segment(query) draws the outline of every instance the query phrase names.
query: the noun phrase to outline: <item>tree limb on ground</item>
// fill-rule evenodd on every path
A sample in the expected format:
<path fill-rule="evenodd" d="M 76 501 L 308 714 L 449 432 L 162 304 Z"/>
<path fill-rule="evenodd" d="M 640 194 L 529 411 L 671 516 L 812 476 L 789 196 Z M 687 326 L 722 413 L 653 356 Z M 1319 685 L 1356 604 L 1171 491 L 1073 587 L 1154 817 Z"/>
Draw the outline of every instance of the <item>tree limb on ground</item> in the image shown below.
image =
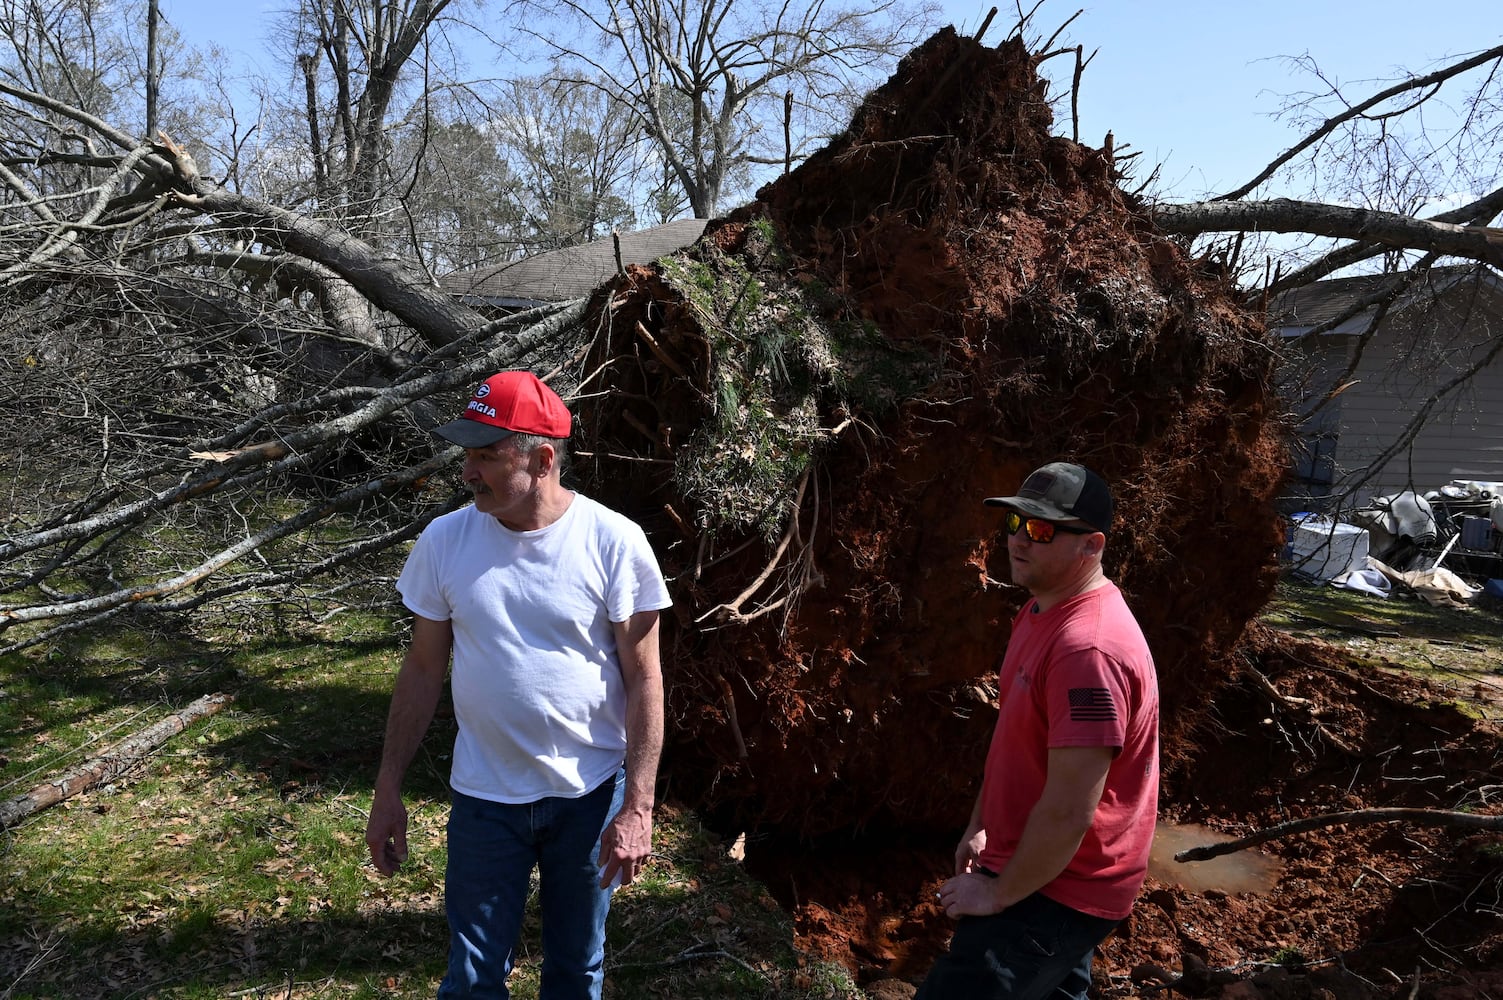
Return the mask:
<path fill-rule="evenodd" d="M 216 714 L 233 699 L 228 695 L 217 693 L 200 698 L 181 710 L 126 739 L 110 750 L 59 777 L 39 785 L 25 794 L 0 803 L 0 828 L 6 828 L 39 811 L 128 772 L 169 739 L 185 729 L 196 720 Z"/>
<path fill-rule="evenodd" d="M 1280 824 L 1225 843 L 1200 846 L 1176 853 L 1173 860 L 1180 863 L 1206 860 L 1297 834 L 1339 825 L 1362 826 L 1388 822 L 1407 822 L 1423 826 L 1436 826 L 1480 830 L 1503 831 L 1503 816 L 1487 816 L 1453 811 L 1413 808 L 1373 808 L 1313 816 Z"/>
<path fill-rule="evenodd" d="M 472 347 L 471 356 L 454 368 L 427 373 L 371 392 L 351 411 L 249 447 L 223 437 L 213 442 L 219 451 L 235 446 L 233 454 L 204 471 L 130 503 L 81 519 L 68 521 L 53 528 L 12 537 L 0 544 L 0 561 L 12 559 L 37 549 L 141 523 L 163 508 L 221 490 L 231 483 L 244 486 L 303 466 L 322 448 L 382 419 L 416 401 L 476 380 L 484 372 L 515 363 L 541 342 L 549 340 L 579 316 L 584 302 L 576 300 L 553 308 L 550 316 L 523 330 Z M 53 616 L 18 606 L 0 606 L 0 631 L 20 621 Z M 407 482 L 429 471 L 425 465 L 408 476 Z M 254 423 L 244 429 L 250 434 L 258 427 Z"/>

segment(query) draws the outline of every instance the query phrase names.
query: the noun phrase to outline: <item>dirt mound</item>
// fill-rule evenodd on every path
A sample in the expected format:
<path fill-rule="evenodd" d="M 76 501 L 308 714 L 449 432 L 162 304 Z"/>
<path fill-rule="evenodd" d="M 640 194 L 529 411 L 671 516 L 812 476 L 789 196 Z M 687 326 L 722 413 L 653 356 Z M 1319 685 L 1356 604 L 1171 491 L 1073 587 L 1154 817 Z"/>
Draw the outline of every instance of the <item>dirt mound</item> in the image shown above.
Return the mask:
<path fill-rule="evenodd" d="M 1056 458 L 1086 463 L 1113 484 L 1119 508 L 1106 562 L 1145 628 L 1160 671 L 1170 807 L 1210 826 L 1258 822 L 1285 809 L 1307 763 L 1251 724 L 1251 743 L 1209 755 L 1227 721 L 1227 691 L 1252 654 L 1235 646 L 1274 585 L 1281 534 L 1273 504 L 1285 474 L 1282 433 L 1271 392 L 1274 355 L 1263 327 L 1220 276 L 1156 232 L 1121 189 L 1110 155 L 1049 134 L 1051 114 L 1031 57 L 1017 41 L 990 49 L 945 29 L 916 51 L 860 109 L 847 132 L 683 253 L 630 273 L 599 293 L 581 393 L 583 486 L 639 518 L 654 539 L 677 600 L 665 641 L 671 724 L 664 770 L 669 790 L 727 831 L 748 831 L 747 861 L 795 911 L 804 939 L 875 975 L 923 967 L 949 930 L 924 899 L 945 866 L 973 801 L 994 716 L 996 672 L 1022 592 L 1006 583 L 1005 541 L 981 498 L 1015 488 L 1032 468 Z M 1146 907 L 1109 950 L 1109 964 L 1224 954 L 1184 929 L 1189 900 L 1160 885 L 1174 906 Z M 1332 923 L 1341 947 L 1381 928 L 1378 915 L 1358 907 Z M 1285 939 L 1309 945 L 1317 928 L 1291 914 Z M 1148 930 L 1159 909 L 1177 919 L 1173 932 Z M 1385 834 L 1367 829 L 1345 842 L 1358 846 Z M 1209 911 L 1195 918 L 1236 925 Z"/>
<path fill-rule="evenodd" d="M 1263 892 L 1184 886 L 1169 872 L 1151 874 L 1135 911 L 1100 949 L 1095 969 L 1097 998 L 1162 994 L 1170 982 L 1175 996 L 1363 1000 L 1401 996 L 1451 1000 L 1498 995 L 1503 938 L 1494 915 L 1503 893 L 1497 834 L 1393 823 L 1331 827 L 1266 844 L 1254 851 L 1280 865 L 1279 877 Z M 1228 839 L 1296 818 L 1380 807 L 1407 807 L 1498 814 L 1502 808 L 1493 789 L 1503 760 L 1498 723 L 1476 720 L 1444 702 L 1422 684 L 1383 673 L 1356 674 L 1339 649 L 1254 627 L 1239 652 L 1270 684 L 1227 684 L 1197 738 L 1195 756 L 1167 771 L 1160 820 L 1205 825 Z M 851 964 L 866 978 L 922 976 L 950 929 L 927 900 L 946 872 L 952 837 L 902 843 L 816 841 L 812 846 L 785 839 L 762 845 L 755 869 L 794 911 L 805 945 Z"/>
<path fill-rule="evenodd" d="M 1119 191 L 1105 154 L 1047 134 L 1051 116 L 1028 53 L 1015 41 L 992 50 L 945 29 L 905 60 L 892 80 L 869 98 L 844 136 L 772 186 L 690 251 L 607 288 L 596 315 L 602 331 L 589 364 L 608 391 L 584 384 L 585 477 L 643 520 L 658 543 L 679 604 L 669 644 L 673 745 L 667 767 L 673 789 L 730 824 L 813 835 L 863 826 L 953 830 L 967 814 L 991 725 L 995 670 L 1022 593 L 1008 585 L 998 520 L 979 500 L 1016 487 L 1031 468 L 1060 457 L 1091 465 L 1114 484 L 1120 508 L 1107 565 L 1137 610 L 1157 654 L 1170 729 L 1192 723 L 1231 668 L 1226 654 L 1273 584 L 1279 532 L 1272 504 L 1283 474 L 1265 331 L 1218 278 L 1201 274 Z"/>
<path fill-rule="evenodd" d="M 1263 976 L 1261 996 L 1313 996 L 1321 984 L 1338 998 L 1494 996 L 1501 981 L 1485 972 L 1503 964 L 1503 938 L 1495 914 L 1503 887 L 1496 833 L 1387 822 L 1369 826 L 1336 826 L 1270 843 L 1259 849 L 1283 863 L 1282 875 L 1269 892 L 1255 895 L 1195 892 L 1152 878 L 1136 911 L 1105 949 L 1109 969 L 1124 978 L 1146 963 L 1237 968 L 1246 977 Z M 1423 684 L 1369 669 L 1359 674 L 1339 648 L 1258 629 L 1250 633 L 1242 654 L 1272 683 L 1227 686 L 1197 743 L 1196 759 L 1169 773 L 1161 813 L 1167 819 L 1202 823 L 1239 835 L 1296 818 L 1384 807 L 1500 813 L 1494 786 L 1503 751 L 1498 724 L 1466 715 Z"/>

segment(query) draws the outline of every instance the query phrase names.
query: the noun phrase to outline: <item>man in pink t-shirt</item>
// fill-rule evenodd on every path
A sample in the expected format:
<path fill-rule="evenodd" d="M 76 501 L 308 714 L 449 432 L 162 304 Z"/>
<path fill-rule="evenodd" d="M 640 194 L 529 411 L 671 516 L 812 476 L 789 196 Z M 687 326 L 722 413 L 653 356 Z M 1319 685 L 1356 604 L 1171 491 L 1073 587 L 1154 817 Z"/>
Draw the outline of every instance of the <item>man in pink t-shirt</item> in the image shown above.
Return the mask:
<path fill-rule="evenodd" d="M 939 959 L 915 1000 L 1086 998 L 1093 949 L 1130 910 L 1146 874 L 1156 815 L 1158 779 L 1158 697 L 1155 670 L 1144 637 L 1117 587 L 1103 574 L 1102 555 L 1112 520 L 1112 497 L 1104 480 L 1079 464 L 1051 463 L 1031 474 L 1015 496 L 990 498 L 984 503 L 1004 509 L 1012 581 L 1033 595 L 1016 616 L 999 677 L 999 715 L 985 766 L 983 786 L 956 852 L 956 874 L 939 889 L 938 902 L 958 924 L 948 953 Z"/>

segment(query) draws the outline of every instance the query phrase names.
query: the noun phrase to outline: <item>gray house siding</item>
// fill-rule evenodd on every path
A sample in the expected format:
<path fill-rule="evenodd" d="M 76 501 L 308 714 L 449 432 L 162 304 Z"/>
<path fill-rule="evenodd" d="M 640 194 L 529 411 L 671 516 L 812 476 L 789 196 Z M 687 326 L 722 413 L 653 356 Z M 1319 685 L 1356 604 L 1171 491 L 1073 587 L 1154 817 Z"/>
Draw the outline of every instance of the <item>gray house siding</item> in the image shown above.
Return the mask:
<path fill-rule="evenodd" d="M 1384 343 L 1365 360 L 1357 375 L 1364 381 L 1343 395 L 1336 466 L 1347 481 L 1371 475 L 1363 490 L 1370 495 L 1414 489 L 1424 493 L 1454 480 L 1503 481 L 1503 365 L 1496 361 L 1431 408 L 1417 433 L 1411 424 L 1435 389 L 1459 375 L 1461 368 L 1448 366 L 1435 373 L 1436 378 L 1419 376 L 1406 371 L 1377 367 L 1403 360 Z M 1395 452 L 1382 468 L 1370 473 L 1370 465 L 1388 450 Z M 1412 433 L 1409 445 L 1394 447 Z"/>
<path fill-rule="evenodd" d="M 1424 493 L 1456 480 L 1503 482 L 1503 351 L 1503 292 L 1489 271 L 1480 281 L 1470 277 L 1418 295 L 1394 309 L 1365 344 L 1360 343 L 1365 317 L 1301 342 L 1291 338 L 1291 363 L 1286 373 L 1286 390 L 1301 421 L 1294 468 L 1311 497 L 1350 491 L 1359 503 L 1371 497 L 1411 489 Z M 1347 387 L 1309 419 L 1315 401 L 1326 396 L 1340 382 L 1353 355 L 1360 349 L 1361 357 Z M 1323 321 L 1315 309 L 1307 309 L 1303 325 L 1281 327 L 1287 338 Z M 1415 420 L 1432 396 L 1444 391 L 1417 427 Z M 1461 385 L 1444 392 L 1464 373 L 1480 364 L 1481 368 Z"/>

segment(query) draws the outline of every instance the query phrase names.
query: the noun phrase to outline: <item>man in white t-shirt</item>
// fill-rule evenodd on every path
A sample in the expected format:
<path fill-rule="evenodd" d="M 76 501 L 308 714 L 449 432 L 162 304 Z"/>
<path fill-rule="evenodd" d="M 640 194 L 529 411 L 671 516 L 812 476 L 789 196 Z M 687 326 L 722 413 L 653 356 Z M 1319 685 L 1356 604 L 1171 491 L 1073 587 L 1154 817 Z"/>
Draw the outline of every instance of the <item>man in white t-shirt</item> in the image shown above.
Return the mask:
<path fill-rule="evenodd" d="M 416 542 L 396 586 L 414 617 L 412 641 L 396 679 L 366 838 L 375 868 L 390 876 L 407 856 L 407 817 L 400 790 L 403 776 L 434 714 L 452 655 L 452 697 L 459 728 L 453 756 L 445 903 L 451 934 L 448 970 L 438 997 L 505 997 L 532 870 L 538 868 L 543 941 L 542 1000 L 599 999 L 603 975 L 605 919 L 613 887 L 634 880 L 650 851 L 655 779 L 663 732 L 663 694 L 658 643 L 658 612 L 672 604 L 654 555 L 639 526 L 559 482 L 573 419 L 562 400 L 530 372 L 495 374 L 478 387 L 463 415 L 433 433 L 465 448 L 464 477 L 475 503 L 432 521 Z"/>

